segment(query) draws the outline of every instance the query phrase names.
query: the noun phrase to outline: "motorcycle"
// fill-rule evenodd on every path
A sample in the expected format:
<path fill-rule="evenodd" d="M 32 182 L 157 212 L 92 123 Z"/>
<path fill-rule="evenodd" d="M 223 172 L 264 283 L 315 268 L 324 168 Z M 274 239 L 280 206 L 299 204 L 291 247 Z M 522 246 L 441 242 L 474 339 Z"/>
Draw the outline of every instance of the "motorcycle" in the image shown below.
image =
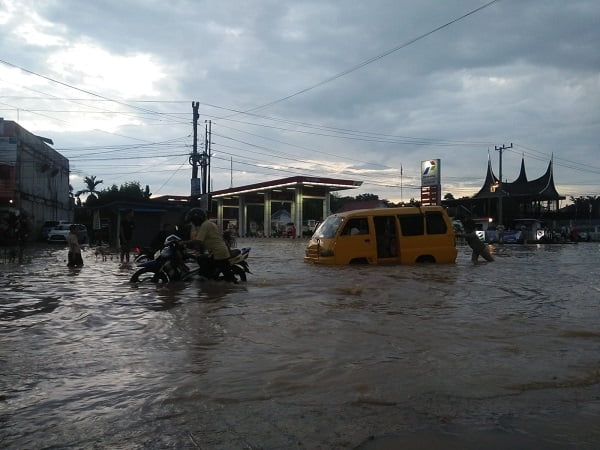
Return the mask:
<path fill-rule="evenodd" d="M 223 278 L 220 269 L 215 267 L 212 256 L 203 254 L 199 256 L 185 253 L 179 243 L 182 239 L 175 235 L 170 235 L 165 241 L 163 248 L 158 254 L 156 258 L 143 261 L 138 264 L 139 269 L 132 275 L 130 282 L 136 283 L 149 281 L 162 284 L 172 281 L 187 280 L 195 276 L 205 279 L 218 280 Z M 232 249 L 229 262 L 236 281 L 246 281 L 250 272 L 247 260 L 249 256 L 250 247 L 239 249 Z"/>
<path fill-rule="evenodd" d="M 137 265 L 155 258 L 155 253 L 150 247 L 146 247 L 142 248 L 136 247 L 135 249 L 136 255 L 134 259 L 134 263 Z"/>

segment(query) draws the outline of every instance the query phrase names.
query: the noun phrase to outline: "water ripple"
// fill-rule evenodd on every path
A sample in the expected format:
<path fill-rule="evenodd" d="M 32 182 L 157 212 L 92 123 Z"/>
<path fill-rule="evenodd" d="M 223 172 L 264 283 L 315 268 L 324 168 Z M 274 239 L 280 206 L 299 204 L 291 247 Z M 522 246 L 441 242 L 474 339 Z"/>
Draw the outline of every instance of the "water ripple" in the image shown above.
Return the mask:
<path fill-rule="evenodd" d="M 337 433 L 347 435 L 346 449 L 383 430 L 429 425 L 430 417 L 480 424 L 500 413 L 518 418 L 536 413 L 541 405 L 561 420 L 575 415 L 588 399 L 598 398 L 598 346 L 600 253 L 596 244 L 561 246 L 495 246 L 496 262 L 472 265 L 468 248 L 460 247 L 456 265 L 323 267 L 302 263 L 303 241 L 281 240 L 252 240 L 251 275 L 247 284 L 184 282 L 163 286 L 129 284 L 133 267 L 121 267 L 116 260 L 101 261 L 87 250 L 82 269 L 67 269 L 64 248 L 43 247 L 28 264 L 0 266 L 0 438 L 5 448 L 183 448 L 192 446 L 206 448 L 309 448 L 321 445 Z M 564 436 L 568 447 L 585 429 L 574 428 Z M 600 418 L 600 411 L 589 410 L 585 413 Z"/>

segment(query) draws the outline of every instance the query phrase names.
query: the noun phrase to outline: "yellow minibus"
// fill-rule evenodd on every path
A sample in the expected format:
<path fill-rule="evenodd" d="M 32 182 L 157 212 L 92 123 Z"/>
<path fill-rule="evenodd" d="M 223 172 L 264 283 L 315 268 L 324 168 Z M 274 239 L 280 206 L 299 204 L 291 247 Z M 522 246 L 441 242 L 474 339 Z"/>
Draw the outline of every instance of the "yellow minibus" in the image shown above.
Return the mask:
<path fill-rule="evenodd" d="M 439 206 L 415 207 L 386 208 L 350 211 L 331 215 L 324 220 L 315 231 L 306 248 L 304 260 L 311 263 L 340 265 L 353 264 L 408 264 L 429 262 L 434 263 L 455 263 L 457 253 L 455 235 L 452 223 L 444 208 Z"/>

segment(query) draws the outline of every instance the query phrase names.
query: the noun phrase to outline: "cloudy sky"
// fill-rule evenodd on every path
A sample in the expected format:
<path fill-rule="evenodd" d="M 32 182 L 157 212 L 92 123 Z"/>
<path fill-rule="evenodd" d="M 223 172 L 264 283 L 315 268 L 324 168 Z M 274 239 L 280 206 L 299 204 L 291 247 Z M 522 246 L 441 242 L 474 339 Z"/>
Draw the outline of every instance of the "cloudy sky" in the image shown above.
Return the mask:
<path fill-rule="evenodd" d="M 600 2 L 596 0 L 397 0 L 350 1 L 206 0 L 0 0 L 0 117 L 16 121 L 32 133 L 51 138 L 56 149 L 70 160 L 73 189 L 83 189 L 82 177 L 93 175 L 105 181 L 100 188 L 136 181 L 157 195 L 190 193 L 191 167 L 188 162 L 193 143 L 192 102 L 200 102 L 199 149 L 203 151 L 205 121 L 211 121 L 212 190 L 298 175 L 332 177 L 364 181 L 362 188 L 346 194 L 374 193 L 393 202 L 419 197 L 421 160 L 441 158 L 443 192 L 459 197 L 475 193 L 482 185 L 489 157 L 498 176 L 499 154 L 494 147 L 513 144 L 513 148 L 503 152 L 503 180 L 515 180 L 523 157 L 530 180 L 542 176 L 553 156 L 556 188 L 565 196 L 600 195 Z"/>

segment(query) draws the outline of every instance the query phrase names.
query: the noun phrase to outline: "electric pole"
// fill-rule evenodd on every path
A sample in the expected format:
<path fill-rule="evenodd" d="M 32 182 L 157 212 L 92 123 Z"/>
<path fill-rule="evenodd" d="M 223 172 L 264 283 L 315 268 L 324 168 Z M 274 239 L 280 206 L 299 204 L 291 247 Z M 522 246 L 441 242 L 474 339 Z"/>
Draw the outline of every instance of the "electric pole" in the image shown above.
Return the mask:
<path fill-rule="evenodd" d="M 500 147 L 495 145 L 495 150 L 499 152 L 499 180 L 497 190 L 498 195 L 499 199 L 498 208 L 498 225 L 503 225 L 503 196 L 504 192 L 502 186 L 502 154 L 504 150 L 513 148 L 513 144 L 511 142 L 510 146 L 503 145 Z"/>
<path fill-rule="evenodd" d="M 191 190 L 190 193 L 190 203 L 193 204 L 197 202 L 198 197 L 200 194 L 200 181 L 198 178 L 198 163 L 200 159 L 198 154 L 197 141 L 197 128 L 199 116 L 198 111 L 199 106 L 199 102 L 192 102 L 193 114 L 193 151 L 189 158 L 189 162 L 192 166 Z"/>
<path fill-rule="evenodd" d="M 201 160 L 202 177 L 202 194 L 205 195 L 210 192 L 210 163 L 211 131 L 211 121 L 205 121 L 205 138 L 204 149 Z"/>
<path fill-rule="evenodd" d="M 207 193 L 208 195 L 212 191 L 211 176 L 211 172 L 212 140 L 212 122 L 210 119 L 208 122 L 208 140 L 206 150 L 207 148 L 207 184 L 208 188 Z"/>
<path fill-rule="evenodd" d="M 210 192 L 211 188 L 210 183 L 210 161 L 211 131 L 211 121 L 205 121 L 205 125 L 204 148 L 202 154 L 199 158 L 201 170 L 201 183 L 199 183 L 199 188 L 201 188 L 201 207 L 209 212 L 211 208 Z"/>

